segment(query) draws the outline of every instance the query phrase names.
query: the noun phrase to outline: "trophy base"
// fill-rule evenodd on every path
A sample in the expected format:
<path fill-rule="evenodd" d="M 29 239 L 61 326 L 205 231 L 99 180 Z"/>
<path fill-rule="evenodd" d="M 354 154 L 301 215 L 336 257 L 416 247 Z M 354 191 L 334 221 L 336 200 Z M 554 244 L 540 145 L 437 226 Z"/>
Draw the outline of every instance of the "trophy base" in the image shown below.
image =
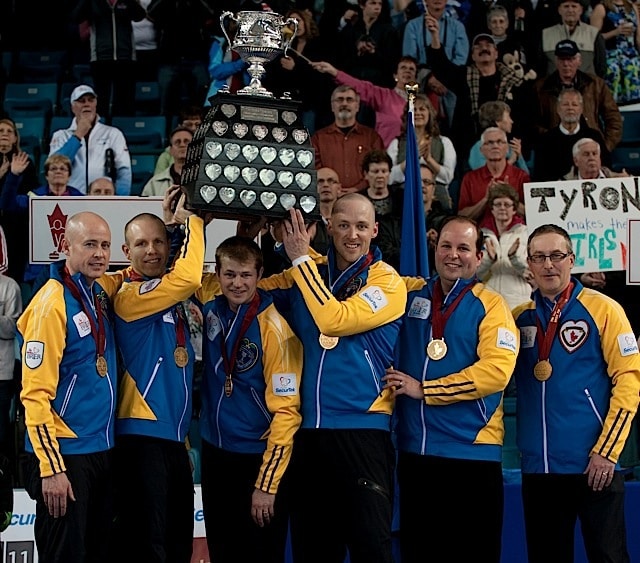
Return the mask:
<path fill-rule="evenodd" d="M 248 96 L 258 96 L 270 98 L 274 98 L 274 95 L 264 87 L 257 87 L 247 86 L 237 91 L 237 95 Z"/>

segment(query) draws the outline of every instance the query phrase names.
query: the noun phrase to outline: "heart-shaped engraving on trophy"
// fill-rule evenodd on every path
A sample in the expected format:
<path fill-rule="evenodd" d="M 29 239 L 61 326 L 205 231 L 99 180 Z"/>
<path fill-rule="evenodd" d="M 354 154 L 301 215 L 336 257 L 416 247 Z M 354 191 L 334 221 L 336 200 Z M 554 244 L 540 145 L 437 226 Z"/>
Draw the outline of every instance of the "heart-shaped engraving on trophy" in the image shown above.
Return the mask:
<path fill-rule="evenodd" d="M 284 128 L 278 127 L 274 127 L 272 130 L 272 135 L 275 140 L 280 143 L 284 141 L 285 140 L 287 136 L 287 132 Z"/>
<path fill-rule="evenodd" d="M 279 199 L 282 206 L 285 210 L 288 210 L 294 206 L 296 202 L 296 199 L 294 195 L 290 193 L 284 193 L 282 194 L 281 194 Z"/>
<path fill-rule="evenodd" d="M 310 174 L 306 172 L 298 172 L 295 176 L 295 180 L 300 189 L 304 190 L 311 184 L 312 178 Z"/>
<path fill-rule="evenodd" d="M 308 195 L 305 195 L 300 198 L 300 206 L 306 213 L 310 213 L 316 206 L 316 197 Z"/>
<path fill-rule="evenodd" d="M 216 163 L 208 163 L 205 167 L 205 172 L 208 177 L 214 182 L 220 175 L 222 171 L 222 167 Z"/>
<path fill-rule="evenodd" d="M 297 117 L 296 113 L 290 111 L 283 111 L 282 114 L 282 119 L 289 125 L 290 125 L 296 121 Z"/>
<path fill-rule="evenodd" d="M 203 199 L 206 203 L 210 203 L 215 197 L 217 193 L 217 190 L 215 186 L 208 185 L 204 185 L 200 187 L 200 194 Z"/>
<path fill-rule="evenodd" d="M 297 144 L 302 144 L 306 141 L 308 137 L 308 133 L 304 130 L 299 129 L 295 129 L 294 131 L 293 129 L 292 135 Z"/>
<path fill-rule="evenodd" d="M 224 171 L 224 175 L 227 179 L 229 182 L 233 182 L 238 178 L 240 174 L 240 170 L 238 166 L 232 165 L 228 165 L 230 166 L 225 166 Z"/>
<path fill-rule="evenodd" d="M 235 115 L 236 111 L 236 107 L 234 105 L 230 104 L 222 104 L 221 106 L 221 110 L 226 117 L 230 118 Z"/>
<path fill-rule="evenodd" d="M 225 146 L 225 154 L 229 160 L 235 160 L 240 153 L 241 150 L 239 145 L 235 143 L 230 143 Z"/>
<path fill-rule="evenodd" d="M 242 190 L 240 193 L 240 199 L 245 206 L 249 207 L 255 202 L 256 198 L 256 192 L 252 190 Z"/>
<path fill-rule="evenodd" d="M 278 154 L 279 158 L 283 165 L 287 166 L 293 161 L 295 157 L 295 152 L 291 149 L 285 148 L 280 149 Z"/>
<path fill-rule="evenodd" d="M 313 161 L 313 153 L 308 150 L 301 150 L 297 152 L 296 157 L 297 161 L 305 168 L 309 166 Z"/>
<path fill-rule="evenodd" d="M 275 204 L 277 200 L 277 195 L 273 192 L 262 192 L 260 195 L 260 200 L 264 207 L 268 210 L 272 208 Z"/>
<path fill-rule="evenodd" d="M 219 191 L 219 196 L 222 201 L 227 205 L 228 205 L 234 200 L 235 196 L 235 189 L 230 187 L 222 187 Z"/>
<path fill-rule="evenodd" d="M 258 147 L 251 145 L 245 145 L 242 149 L 242 154 L 249 163 L 253 162 L 259 153 Z"/>
<path fill-rule="evenodd" d="M 254 135 L 258 140 L 262 140 L 263 139 L 267 136 L 268 132 L 268 128 L 265 125 L 257 124 L 252 127 L 252 131 Z"/>
<path fill-rule="evenodd" d="M 223 148 L 221 143 L 217 142 L 207 142 L 205 146 L 206 151 L 209 156 L 213 159 L 217 158 L 221 153 Z"/>
<path fill-rule="evenodd" d="M 294 178 L 294 176 L 292 172 L 288 171 L 280 171 L 278 174 L 278 181 L 282 187 L 287 188 L 293 182 Z"/>
<path fill-rule="evenodd" d="M 259 175 L 261 182 L 266 186 L 271 185 L 274 181 L 276 177 L 276 173 L 270 169 L 261 169 Z"/>
<path fill-rule="evenodd" d="M 242 176 L 245 181 L 247 184 L 251 184 L 255 181 L 258 176 L 258 172 L 255 168 L 251 167 L 247 167 L 242 169 Z"/>
<path fill-rule="evenodd" d="M 212 128 L 215 134 L 219 136 L 223 136 L 227 131 L 228 129 L 228 125 L 226 122 L 220 121 L 214 121 L 212 124 Z"/>
<path fill-rule="evenodd" d="M 260 155 L 263 161 L 267 164 L 272 163 L 275 159 L 277 155 L 276 149 L 272 147 L 262 147 L 260 150 Z"/>
<path fill-rule="evenodd" d="M 237 137 L 241 139 L 242 138 L 248 133 L 248 128 L 247 124 L 243 123 L 234 123 L 232 128 L 234 133 Z"/>

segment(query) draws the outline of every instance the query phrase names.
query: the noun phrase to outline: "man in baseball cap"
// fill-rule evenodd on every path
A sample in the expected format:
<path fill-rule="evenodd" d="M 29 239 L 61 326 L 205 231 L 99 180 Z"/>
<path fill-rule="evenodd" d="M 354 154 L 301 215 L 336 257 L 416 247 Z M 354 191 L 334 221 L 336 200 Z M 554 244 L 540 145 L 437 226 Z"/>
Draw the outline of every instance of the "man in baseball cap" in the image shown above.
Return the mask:
<path fill-rule="evenodd" d="M 475 36 L 472 42 L 472 46 L 475 46 L 481 42 L 484 41 L 488 42 L 495 46 L 495 41 L 492 35 L 485 33 L 480 33 Z"/>
<path fill-rule="evenodd" d="M 554 53 L 556 57 L 561 58 L 572 58 L 580 53 L 578 46 L 575 42 L 569 39 L 565 39 L 557 43 L 555 47 Z"/>
<path fill-rule="evenodd" d="M 97 96 L 94 90 L 91 86 L 87 85 L 78 85 L 72 92 L 70 98 L 71 103 L 78 101 L 81 97 L 87 94 L 96 98 Z"/>

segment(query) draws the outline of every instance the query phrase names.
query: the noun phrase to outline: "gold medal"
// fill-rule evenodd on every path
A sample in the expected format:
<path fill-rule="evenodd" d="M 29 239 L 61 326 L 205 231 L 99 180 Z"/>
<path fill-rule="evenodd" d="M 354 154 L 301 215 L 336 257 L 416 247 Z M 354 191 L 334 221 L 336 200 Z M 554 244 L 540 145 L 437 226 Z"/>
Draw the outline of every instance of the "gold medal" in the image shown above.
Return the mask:
<path fill-rule="evenodd" d="M 233 391 L 233 382 L 231 377 L 227 376 L 225 380 L 224 386 L 225 396 L 230 397 Z"/>
<path fill-rule="evenodd" d="M 177 366 L 181 368 L 185 367 L 188 363 L 189 359 L 188 357 L 188 353 L 185 347 L 181 346 L 177 346 L 174 351 L 174 360 Z"/>
<path fill-rule="evenodd" d="M 336 336 L 328 336 L 321 333 L 319 337 L 319 343 L 322 348 L 328 350 L 335 348 L 338 344 L 340 338 Z"/>
<path fill-rule="evenodd" d="M 107 362 L 104 356 L 98 355 L 96 359 L 96 367 L 98 374 L 102 377 L 106 376 L 108 369 Z"/>
<path fill-rule="evenodd" d="M 428 357 L 433 360 L 440 360 L 446 355 L 447 351 L 447 345 L 443 339 L 433 339 L 427 344 L 426 350 Z"/>
<path fill-rule="evenodd" d="M 537 380 L 542 382 L 548 380 L 552 374 L 552 366 L 548 360 L 540 360 L 534 367 L 534 376 Z"/>

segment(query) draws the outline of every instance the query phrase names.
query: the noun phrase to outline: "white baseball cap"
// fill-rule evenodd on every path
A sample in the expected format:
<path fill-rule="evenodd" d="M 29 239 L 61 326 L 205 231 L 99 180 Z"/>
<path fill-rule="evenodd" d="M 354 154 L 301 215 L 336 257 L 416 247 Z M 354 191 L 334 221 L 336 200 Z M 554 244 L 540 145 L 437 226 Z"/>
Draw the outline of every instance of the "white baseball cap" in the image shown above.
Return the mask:
<path fill-rule="evenodd" d="M 97 98 L 97 96 L 94 90 L 91 86 L 87 85 L 80 85 L 75 88 L 72 92 L 70 98 L 70 102 L 72 103 L 78 100 L 84 95 L 89 94 Z"/>

